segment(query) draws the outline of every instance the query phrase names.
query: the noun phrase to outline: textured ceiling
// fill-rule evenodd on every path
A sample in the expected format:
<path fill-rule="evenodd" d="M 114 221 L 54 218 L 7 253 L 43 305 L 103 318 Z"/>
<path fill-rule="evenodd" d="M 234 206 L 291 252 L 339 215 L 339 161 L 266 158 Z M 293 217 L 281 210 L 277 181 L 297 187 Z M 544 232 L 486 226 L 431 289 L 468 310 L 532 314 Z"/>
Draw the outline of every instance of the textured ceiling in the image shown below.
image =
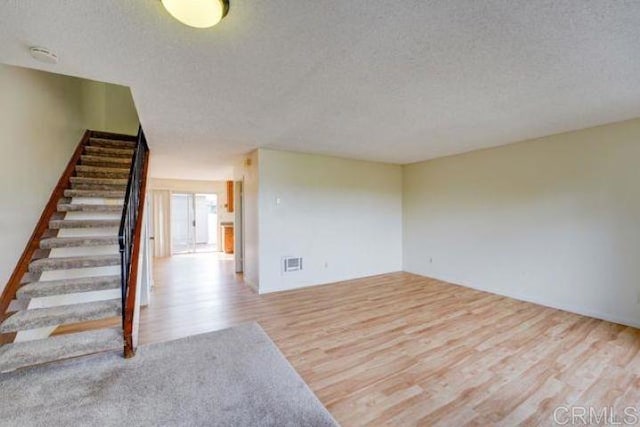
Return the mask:
<path fill-rule="evenodd" d="M 130 86 L 154 155 L 152 176 L 206 179 L 220 178 L 231 158 L 260 146 L 389 162 L 407 163 L 640 116 L 640 0 L 443 0 L 439 1 L 339 0 L 231 0 L 230 13 L 220 25 L 207 30 L 190 29 L 171 18 L 157 0 L 6 0 L 0 3 L 0 62 L 43 69 Z M 27 50 L 29 45 L 43 45 L 58 53 L 61 62 L 54 67 L 32 61 Z"/>

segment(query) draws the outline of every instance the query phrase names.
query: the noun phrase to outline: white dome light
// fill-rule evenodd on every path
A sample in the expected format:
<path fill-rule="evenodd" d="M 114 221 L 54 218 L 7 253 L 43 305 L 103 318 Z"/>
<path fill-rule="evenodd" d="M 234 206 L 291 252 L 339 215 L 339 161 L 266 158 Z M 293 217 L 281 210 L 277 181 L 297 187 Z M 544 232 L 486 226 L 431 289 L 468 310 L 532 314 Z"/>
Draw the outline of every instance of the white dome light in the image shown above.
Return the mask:
<path fill-rule="evenodd" d="M 224 18 L 228 12 L 229 6 L 228 0 L 161 0 L 164 7 L 174 18 L 186 25 L 197 28 L 206 28 L 214 26 Z"/>

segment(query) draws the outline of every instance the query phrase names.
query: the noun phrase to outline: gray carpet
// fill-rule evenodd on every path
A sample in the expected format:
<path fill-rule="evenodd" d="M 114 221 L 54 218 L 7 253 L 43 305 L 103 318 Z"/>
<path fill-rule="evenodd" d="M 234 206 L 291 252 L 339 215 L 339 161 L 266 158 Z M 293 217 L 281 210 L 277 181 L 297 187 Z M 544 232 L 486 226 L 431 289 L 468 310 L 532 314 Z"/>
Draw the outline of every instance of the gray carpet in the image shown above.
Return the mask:
<path fill-rule="evenodd" d="M 213 426 L 333 426 L 338 425 L 261 328 L 254 323 L 188 338 L 140 347 L 134 359 L 124 360 L 118 354 L 110 353 L 17 371 L 0 376 L 0 424 L 15 426 Z"/>

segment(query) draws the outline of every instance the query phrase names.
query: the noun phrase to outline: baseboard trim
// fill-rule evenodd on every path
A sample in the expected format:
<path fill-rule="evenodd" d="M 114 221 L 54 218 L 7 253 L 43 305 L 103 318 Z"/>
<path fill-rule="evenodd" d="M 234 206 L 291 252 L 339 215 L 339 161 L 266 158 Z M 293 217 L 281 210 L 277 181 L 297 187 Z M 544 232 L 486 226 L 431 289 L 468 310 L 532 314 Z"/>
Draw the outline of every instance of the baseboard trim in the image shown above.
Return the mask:
<path fill-rule="evenodd" d="M 307 284 L 288 287 L 278 287 L 270 289 L 266 292 L 263 290 L 259 292 L 262 295 L 300 290 L 315 287 L 332 285 L 355 280 L 359 280 L 392 274 L 405 273 L 400 270 L 391 271 L 378 273 L 367 274 L 363 276 L 351 276 L 331 281 L 319 283 L 311 283 Z"/>
<path fill-rule="evenodd" d="M 408 273 L 445 282 L 451 284 L 506 297 L 521 301 L 533 303 L 542 306 L 560 310 L 584 316 L 606 321 L 636 328 L 640 329 L 640 322 L 636 320 L 620 317 L 613 314 L 605 313 L 586 308 L 554 303 L 531 296 L 508 292 L 499 292 L 493 289 L 483 288 L 466 283 L 461 283 L 440 277 L 432 276 L 428 276 L 407 270 L 404 271 Z"/>
<path fill-rule="evenodd" d="M 251 289 L 255 292 L 259 294 L 259 289 L 257 285 L 256 284 L 245 279 L 244 278 L 244 283 L 248 285 L 250 289 Z"/>

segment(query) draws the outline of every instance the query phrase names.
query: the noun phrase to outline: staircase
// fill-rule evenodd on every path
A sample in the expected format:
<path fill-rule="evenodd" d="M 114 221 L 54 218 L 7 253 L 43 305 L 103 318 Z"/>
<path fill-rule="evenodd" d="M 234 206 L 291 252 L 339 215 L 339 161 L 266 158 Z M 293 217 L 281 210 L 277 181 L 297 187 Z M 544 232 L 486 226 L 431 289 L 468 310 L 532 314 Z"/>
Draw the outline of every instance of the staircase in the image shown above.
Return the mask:
<path fill-rule="evenodd" d="M 0 372 L 98 352 L 123 348 L 123 307 L 126 297 L 126 286 L 122 286 L 124 271 L 121 264 L 123 210 L 126 206 L 125 198 L 132 190 L 127 190 L 135 152 L 140 140 L 135 137 L 91 131 L 87 131 L 54 192 L 20 262 L 2 295 L 3 306 L 0 315 Z"/>

